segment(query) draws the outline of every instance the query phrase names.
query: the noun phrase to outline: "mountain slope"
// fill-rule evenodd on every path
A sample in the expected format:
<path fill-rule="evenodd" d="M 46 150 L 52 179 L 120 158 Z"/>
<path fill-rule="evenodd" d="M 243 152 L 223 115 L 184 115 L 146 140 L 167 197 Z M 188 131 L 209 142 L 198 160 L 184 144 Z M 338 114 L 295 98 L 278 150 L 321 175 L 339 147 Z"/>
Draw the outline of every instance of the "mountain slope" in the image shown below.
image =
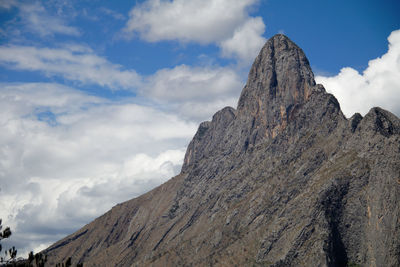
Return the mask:
<path fill-rule="evenodd" d="M 343 116 L 336 98 L 326 92 L 322 85 L 316 85 L 309 63 L 302 50 L 284 35 L 276 35 L 267 42 L 254 62 L 239 100 L 237 110 L 227 107 L 216 113 L 210 122 L 203 122 L 188 147 L 181 173 L 164 184 L 139 197 L 118 205 L 80 230 L 48 248 L 49 263 L 58 262 L 71 256 L 73 263 L 84 262 L 85 266 L 234 266 L 345 266 L 350 263 L 372 266 L 400 266 L 400 258 L 400 120 L 388 111 L 373 107 L 363 119 L 358 113 L 348 120 Z"/>

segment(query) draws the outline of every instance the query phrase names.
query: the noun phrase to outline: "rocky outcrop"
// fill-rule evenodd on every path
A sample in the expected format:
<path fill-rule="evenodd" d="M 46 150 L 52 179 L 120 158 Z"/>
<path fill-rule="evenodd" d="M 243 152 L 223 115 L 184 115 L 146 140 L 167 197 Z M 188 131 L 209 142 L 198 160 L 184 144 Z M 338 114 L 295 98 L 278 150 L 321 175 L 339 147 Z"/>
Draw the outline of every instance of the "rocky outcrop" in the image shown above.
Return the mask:
<path fill-rule="evenodd" d="M 400 266 L 400 139 L 400 120 L 388 111 L 374 107 L 364 118 L 358 113 L 348 120 L 343 116 L 338 102 L 333 95 L 326 93 L 322 85 L 316 85 L 307 59 L 302 50 L 284 35 L 276 35 L 267 42 L 252 66 L 247 83 L 242 93 L 236 110 L 228 107 L 216 113 L 210 122 L 203 122 L 188 147 L 181 173 L 164 184 L 139 197 L 118 205 L 74 234 L 58 242 L 46 250 L 50 264 L 71 256 L 74 263 L 84 262 L 85 266 L 349 266 Z"/>
<path fill-rule="evenodd" d="M 182 169 L 184 171 L 191 165 L 200 160 L 201 158 L 211 156 L 214 150 L 218 150 L 226 140 L 225 131 L 230 125 L 236 117 L 236 111 L 230 107 L 226 107 L 214 115 L 211 122 L 207 121 L 200 124 L 198 130 L 193 139 L 190 143 L 188 147 L 185 155 L 184 162 Z"/>

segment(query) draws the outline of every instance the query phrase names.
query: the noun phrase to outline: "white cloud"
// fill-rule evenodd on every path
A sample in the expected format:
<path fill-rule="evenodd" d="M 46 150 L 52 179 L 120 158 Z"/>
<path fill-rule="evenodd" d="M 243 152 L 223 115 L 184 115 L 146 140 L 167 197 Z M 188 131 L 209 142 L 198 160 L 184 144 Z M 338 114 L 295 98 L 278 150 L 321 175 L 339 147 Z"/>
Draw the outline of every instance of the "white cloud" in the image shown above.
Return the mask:
<path fill-rule="evenodd" d="M 198 122 L 205 119 L 210 119 L 213 114 L 218 110 L 226 106 L 235 106 L 241 90 L 244 85 L 238 74 L 234 70 L 229 68 L 215 67 L 210 66 L 206 67 L 192 67 L 184 65 L 180 65 L 172 69 L 162 69 L 153 75 L 148 77 L 145 84 L 140 90 L 140 94 L 161 104 L 169 110 L 173 111 L 181 117 Z"/>
<path fill-rule="evenodd" d="M 345 115 L 349 117 L 358 112 L 364 115 L 374 106 L 379 106 L 388 110 L 400 116 L 400 49 L 400 29 L 392 32 L 388 38 L 389 44 L 388 52 L 381 57 L 370 61 L 366 70 L 361 74 L 355 69 L 348 67 L 342 69 L 338 75 L 331 77 L 317 76 L 316 81 L 324 85 L 328 92 L 333 93 L 337 98 Z"/>
<path fill-rule="evenodd" d="M 258 0 L 194 0 L 190 1 L 180 0 L 167 1 L 163 0 L 149 0 L 137 5 L 130 12 L 130 17 L 123 31 L 130 36 L 137 34 L 143 39 L 150 42 L 156 42 L 166 40 L 176 40 L 184 43 L 189 42 L 196 42 L 202 44 L 216 44 L 221 47 L 223 56 L 236 58 L 244 62 L 252 61 L 265 39 L 261 37 L 264 32 L 265 26 L 261 17 L 254 18 L 249 15 L 249 8 L 258 3 Z M 246 44 L 239 44 L 244 40 Z"/>
<path fill-rule="evenodd" d="M 251 64 L 266 41 L 262 36 L 265 30 L 265 26 L 263 22 L 261 16 L 256 18 L 252 18 L 248 20 L 242 25 L 235 30 L 233 36 L 229 39 L 225 40 L 220 43 L 220 46 L 222 50 L 222 56 L 227 57 L 233 57 L 237 58 L 246 64 Z"/>
<path fill-rule="evenodd" d="M 213 113 L 227 105 L 234 106 L 243 86 L 242 78 L 235 69 L 228 67 L 209 66 L 195 67 L 184 65 L 177 66 L 171 69 L 163 69 L 150 76 L 142 77 L 133 70 L 124 70 L 120 65 L 114 64 L 97 55 L 87 46 L 68 44 L 61 48 L 40 48 L 29 46 L 0 46 L 0 63 L 6 68 L 29 71 L 38 71 L 49 77 L 59 77 L 82 84 L 95 84 L 115 90 L 120 89 L 136 91 L 146 102 L 161 104 L 165 110 L 172 111 L 186 119 L 198 121 L 210 118 Z"/>
<path fill-rule="evenodd" d="M 68 80 L 77 81 L 84 84 L 95 84 L 113 89 L 134 89 L 140 82 L 140 76 L 133 70 L 123 70 L 121 66 L 116 64 L 111 63 L 107 60 L 93 53 L 89 47 L 78 45 L 67 45 L 62 48 L 40 48 L 29 46 L 8 45 L 0 47 L 0 63 L 9 68 L 20 70 L 39 71 L 48 76 L 58 76 Z"/>
<path fill-rule="evenodd" d="M 130 32 L 138 32 L 143 39 L 152 42 L 166 40 L 179 40 L 184 42 L 193 41 L 205 44 L 210 43 L 217 42 L 229 37 L 236 27 L 242 24 L 247 18 L 247 8 L 255 3 L 257 0 L 242 0 L 238 1 L 216 0 L 194 0 L 190 1 L 180 0 L 167 1 L 163 0 L 148 0 L 132 8 L 130 12 L 130 18 L 126 26 L 125 31 Z"/>
<path fill-rule="evenodd" d="M 198 122 L 210 118 L 215 111 L 227 105 L 235 105 L 243 84 L 235 71 L 229 68 L 213 67 L 191 67 L 183 65 L 170 69 L 163 69 L 145 79 L 138 91 L 142 103 L 153 104 L 147 106 L 135 104 L 138 98 L 117 102 L 89 95 L 66 86 L 52 83 L 0 83 L 0 103 L 2 110 L 0 117 L 0 178 L 2 182 L 0 194 L 0 217 L 15 230 L 12 238 L 5 245 L 14 245 L 25 252 L 33 248 L 38 250 L 74 231 L 107 210 L 116 203 L 130 199 L 155 187 L 179 172 L 187 145 L 197 129 Z M 87 47 L 69 46 L 65 55 L 67 63 L 72 53 L 92 53 Z M 34 56 L 18 63 L 24 66 L 36 65 Z M 39 64 L 42 70 L 50 68 L 47 61 L 39 57 Z M 61 61 L 58 49 L 53 58 Z M 49 58 L 53 49 L 43 53 Z"/>
<path fill-rule="evenodd" d="M 50 36 L 55 34 L 59 34 L 75 36 L 79 36 L 81 33 L 77 28 L 67 25 L 67 23 L 60 15 L 56 17 L 49 14 L 45 7 L 40 2 L 36 1 L 35 2 L 29 1 L 5 1 L 0 3 L 0 7 L 9 9 L 12 7 L 18 8 L 18 16 L 23 26 L 26 31 L 40 35 L 41 37 Z"/>
<path fill-rule="evenodd" d="M 163 69 L 148 78 L 148 83 L 146 87 L 148 95 L 154 98 L 168 102 L 173 101 L 184 101 L 192 99 L 207 100 L 234 92 L 242 85 L 236 72 L 229 68 L 213 67 L 192 67 L 185 65 L 175 66 L 173 69 Z"/>
<path fill-rule="evenodd" d="M 0 201 L 0 218 L 15 231 L 9 242 L 16 245 L 21 251 L 45 246 L 70 233 L 119 202 L 135 197 L 167 180 L 179 172 L 186 146 L 196 129 L 197 124 L 181 120 L 175 115 L 125 101 L 121 103 L 87 95 L 68 87 L 55 84 L 40 83 L 20 84 L 4 84 L 0 85 L 0 104 L 2 108 L 0 119 L 0 178 L 1 182 Z M 45 116 L 50 117 L 55 123 L 49 123 Z"/>
<path fill-rule="evenodd" d="M 0 46 L 0 63 L 6 68 L 29 71 L 38 71 L 49 77 L 59 77 L 82 84 L 95 84 L 115 90 L 121 89 L 135 91 L 147 102 L 161 104 L 164 109 L 177 114 L 186 119 L 193 120 L 197 122 L 210 118 L 214 112 L 226 106 L 235 106 L 243 85 L 242 78 L 235 69 L 228 67 L 209 66 L 195 67 L 184 65 L 177 66 L 171 69 L 161 69 L 154 74 L 146 77 L 139 76 L 134 70 L 125 70 L 119 65 L 111 63 L 104 58 L 98 56 L 87 46 L 69 44 L 61 48 L 40 48 L 29 46 Z"/>
<path fill-rule="evenodd" d="M 231 67 L 206 66 L 194 67 L 183 65 L 168 69 L 163 69 L 148 77 L 141 77 L 134 70 L 126 69 L 96 54 L 87 46 L 72 44 L 50 48 L 16 45 L 0 45 L 0 64 L 9 69 L 39 72 L 49 77 L 57 77 L 83 85 L 95 84 L 107 89 L 135 90 L 138 97 L 117 102 L 89 95 L 69 87 L 53 83 L 0 83 L 0 103 L 2 110 L 0 117 L 0 218 L 14 230 L 12 238 L 6 242 L 16 245 L 20 252 L 32 249 L 38 250 L 74 231 L 107 210 L 116 203 L 130 199 L 155 187 L 179 172 L 187 144 L 193 136 L 200 121 L 210 118 L 218 110 L 228 105 L 235 106 L 243 85 L 242 77 Z M 197 13 L 197 20 L 183 29 L 188 33 L 169 40 L 191 41 L 221 45 L 224 40 L 248 37 L 258 41 L 263 27 L 262 20 L 250 18 L 246 9 L 257 1 L 253 0 L 233 2 L 218 1 L 192 1 L 159 2 L 173 12 L 180 7 Z M 233 40 L 229 49 L 230 56 L 245 60 L 252 46 L 236 47 Z M 40 33 L 41 24 L 33 24 L 36 33 L 45 36 L 62 33 L 52 28 L 47 32 Z M 37 2 L 30 7 L 37 14 L 47 11 Z M 175 24 L 185 24 L 184 17 Z M 193 14 L 187 14 L 186 19 L 191 20 Z M 218 9 L 208 9 L 211 3 Z M 60 24 L 68 27 L 60 18 Z M 159 9 L 161 16 L 165 9 Z"/>

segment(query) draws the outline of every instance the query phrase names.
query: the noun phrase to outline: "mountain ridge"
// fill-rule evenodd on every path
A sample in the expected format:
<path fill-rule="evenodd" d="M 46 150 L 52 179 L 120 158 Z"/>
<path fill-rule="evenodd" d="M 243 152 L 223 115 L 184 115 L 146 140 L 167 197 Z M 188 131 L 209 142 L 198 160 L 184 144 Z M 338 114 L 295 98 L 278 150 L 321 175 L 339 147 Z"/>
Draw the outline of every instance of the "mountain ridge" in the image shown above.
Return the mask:
<path fill-rule="evenodd" d="M 181 173 L 160 186 L 141 196 L 118 205 L 86 226 L 45 250 L 51 264 L 71 257 L 74 263 L 83 262 L 87 266 L 105 265 L 110 266 L 183 266 L 200 265 L 221 266 L 244 265 L 267 266 L 345 266 L 351 263 L 374 266 L 395 266 L 400 264 L 400 241 L 394 237 L 400 235 L 400 176 L 400 119 L 389 112 L 379 108 L 373 108 L 363 117 L 357 114 L 346 120 L 336 98 L 315 82 L 308 60 L 303 51 L 286 36 L 279 34 L 268 40 L 251 68 L 248 79 L 239 100 L 237 109 L 227 107 L 217 112 L 210 121 L 201 123 L 194 137 L 188 146 Z"/>

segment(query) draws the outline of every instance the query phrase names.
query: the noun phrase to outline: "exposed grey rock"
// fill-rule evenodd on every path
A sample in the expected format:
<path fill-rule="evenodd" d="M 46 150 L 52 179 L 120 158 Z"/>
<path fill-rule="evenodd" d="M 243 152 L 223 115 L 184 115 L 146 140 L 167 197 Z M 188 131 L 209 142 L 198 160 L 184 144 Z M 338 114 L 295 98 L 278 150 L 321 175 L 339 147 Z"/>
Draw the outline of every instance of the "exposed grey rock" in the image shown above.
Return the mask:
<path fill-rule="evenodd" d="M 357 128 L 358 125 L 361 121 L 363 117 L 359 113 L 355 113 L 350 119 L 350 124 L 351 130 L 354 134 L 354 132 Z"/>
<path fill-rule="evenodd" d="M 205 122 L 201 123 L 198 130 L 193 139 L 188 146 L 183 165 L 182 170 L 184 171 L 192 164 L 199 161 L 204 157 L 210 156 L 211 152 L 221 146 L 221 142 L 224 142 L 225 134 L 224 135 L 225 130 L 236 117 L 236 111 L 230 107 L 226 107 L 216 113 L 213 117 L 211 122 Z"/>
<path fill-rule="evenodd" d="M 326 93 L 322 85 L 316 85 L 307 59 L 301 49 L 283 35 L 276 35 L 267 42 L 252 66 L 247 83 L 242 93 L 236 110 L 228 107 L 216 113 L 211 122 L 203 122 L 188 147 L 181 173 L 164 184 L 139 197 L 118 205 L 74 234 L 58 242 L 46 250 L 51 264 L 71 256 L 74 263 L 84 262 L 86 266 L 319 266 L 345 266 L 352 263 L 362 266 L 400 266 L 400 120 L 388 111 L 375 107 L 363 118 L 358 113 L 348 120 L 343 116 L 338 102 L 333 95 Z"/>

